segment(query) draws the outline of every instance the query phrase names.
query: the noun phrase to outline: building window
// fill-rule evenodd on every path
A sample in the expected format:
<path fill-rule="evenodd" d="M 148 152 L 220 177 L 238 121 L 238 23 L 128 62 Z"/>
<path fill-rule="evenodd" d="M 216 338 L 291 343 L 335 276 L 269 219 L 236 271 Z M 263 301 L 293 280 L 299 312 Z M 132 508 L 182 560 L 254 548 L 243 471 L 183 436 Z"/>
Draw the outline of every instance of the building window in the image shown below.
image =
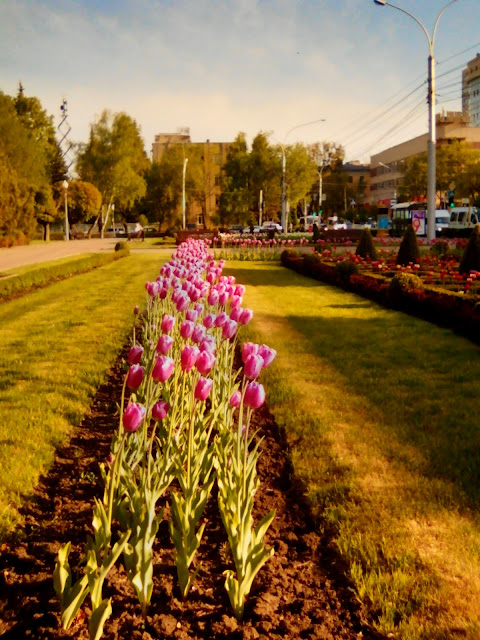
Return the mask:
<path fill-rule="evenodd" d="M 214 182 L 215 186 L 219 186 L 220 184 L 220 180 L 218 175 L 216 175 L 214 179 Z"/>
<path fill-rule="evenodd" d="M 200 226 L 204 226 L 204 217 L 202 213 L 198 213 L 200 214 L 197 214 L 197 225 Z"/>

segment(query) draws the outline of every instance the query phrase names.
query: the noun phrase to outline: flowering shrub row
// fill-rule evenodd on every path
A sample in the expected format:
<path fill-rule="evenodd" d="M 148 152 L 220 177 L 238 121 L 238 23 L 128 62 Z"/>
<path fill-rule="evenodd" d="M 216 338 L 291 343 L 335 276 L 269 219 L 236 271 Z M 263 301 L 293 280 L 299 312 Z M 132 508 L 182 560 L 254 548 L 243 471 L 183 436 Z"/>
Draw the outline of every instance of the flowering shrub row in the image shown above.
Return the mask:
<path fill-rule="evenodd" d="M 414 276 L 422 272 L 413 265 L 394 270 L 385 270 L 379 265 L 368 273 L 359 269 L 357 273 L 351 271 L 347 272 L 339 267 L 350 261 L 355 265 L 360 265 L 365 261 L 342 257 L 337 261 L 333 260 L 329 251 L 327 255 L 309 255 L 303 256 L 291 251 L 283 251 L 281 258 L 282 264 L 302 274 L 345 289 L 373 300 L 385 306 L 412 314 L 434 323 L 450 328 L 468 337 L 476 342 L 480 342 L 480 295 L 465 295 L 465 291 L 469 291 L 469 279 L 472 283 L 480 274 L 472 273 L 464 278 L 458 275 L 463 284 L 460 292 L 450 291 L 424 282 L 419 278 L 409 278 L 410 274 Z"/>
<path fill-rule="evenodd" d="M 157 504 L 169 497 L 171 509 L 170 527 L 180 592 L 186 598 L 201 567 L 196 557 L 204 529 L 203 513 L 216 481 L 218 488 L 218 507 L 226 530 L 233 559 L 233 567 L 225 572 L 225 586 L 236 617 L 240 619 L 255 576 L 274 551 L 265 546 L 263 539 L 275 513 L 268 514 L 255 526 L 252 514 L 254 497 L 259 485 L 256 469 L 260 442 L 250 432 L 251 414 L 265 402 L 265 389 L 258 379 L 263 369 L 271 364 L 277 352 L 267 346 L 248 343 L 242 345 L 240 369 L 235 371 L 234 358 L 239 329 L 251 320 L 253 312 L 242 306 L 245 287 L 235 283 L 235 278 L 222 275 L 223 261 L 216 263 L 202 240 L 190 240 L 179 246 L 169 263 L 163 266 L 156 281 L 146 283 L 147 307 L 142 321 L 136 319 L 120 405 L 119 427 L 113 439 L 110 460 L 101 467 L 105 486 L 102 499 L 95 502 L 93 521 L 94 536 L 87 541 L 85 556 L 85 573 L 74 582 L 68 559 L 70 543 L 60 550 L 54 574 L 54 585 L 60 600 L 63 628 L 70 628 L 86 597 L 90 595 L 92 613 L 89 620 L 90 639 L 100 638 L 106 621 L 112 612 L 110 598 L 102 598 L 102 587 L 107 574 L 121 556 L 144 617 L 151 599 L 153 587 L 153 544 L 164 511 Z"/>

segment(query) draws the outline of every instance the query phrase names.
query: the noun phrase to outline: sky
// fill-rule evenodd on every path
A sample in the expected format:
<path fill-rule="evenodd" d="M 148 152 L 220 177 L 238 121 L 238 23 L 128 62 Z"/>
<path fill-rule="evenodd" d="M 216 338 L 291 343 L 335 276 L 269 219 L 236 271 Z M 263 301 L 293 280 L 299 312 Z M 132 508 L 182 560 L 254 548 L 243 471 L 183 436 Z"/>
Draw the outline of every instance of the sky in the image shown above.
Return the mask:
<path fill-rule="evenodd" d="M 138 123 L 149 156 L 155 135 L 189 127 L 192 141 L 232 141 L 240 131 L 246 133 L 249 144 L 259 131 L 269 132 L 271 143 L 289 144 L 328 141 L 345 146 L 345 159 L 369 163 L 371 155 L 427 132 L 427 81 L 428 38 L 416 20 L 391 6 L 379 6 L 372 0 L 0 0 L 0 90 L 13 97 L 21 80 L 26 96 L 37 96 L 48 113 L 54 116 L 55 127 L 60 123 L 60 105 L 67 100 L 71 142 L 87 142 L 90 127 L 105 109 L 126 113 Z M 440 17 L 435 37 L 437 112 L 461 110 L 461 69 L 480 52 L 480 0 L 455 0 Z M 448 0 L 395 0 L 395 4 L 417 18 L 432 37 L 435 20 Z"/>

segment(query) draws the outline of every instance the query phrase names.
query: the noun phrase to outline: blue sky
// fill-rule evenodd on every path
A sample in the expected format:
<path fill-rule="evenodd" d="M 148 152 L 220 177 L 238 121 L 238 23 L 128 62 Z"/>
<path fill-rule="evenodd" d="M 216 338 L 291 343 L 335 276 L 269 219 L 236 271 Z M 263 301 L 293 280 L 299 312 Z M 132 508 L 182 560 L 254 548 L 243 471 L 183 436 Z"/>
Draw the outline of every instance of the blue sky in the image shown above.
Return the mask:
<path fill-rule="evenodd" d="M 0 0 L 0 90 L 14 96 L 21 79 L 27 95 L 36 95 L 58 125 L 61 100 L 67 98 L 72 141 L 87 141 L 90 125 L 104 108 L 128 113 L 140 126 L 148 153 L 156 134 L 190 126 L 192 140 L 230 141 L 242 130 L 250 141 L 260 131 L 270 131 L 272 142 L 312 142 L 326 139 L 344 145 L 347 160 L 369 161 L 370 155 L 427 131 L 426 83 L 428 46 L 424 32 L 411 18 L 390 7 L 380 7 L 371 0 L 79 0 Z M 480 51 L 480 0 L 457 0 L 440 18 L 435 41 L 438 111 L 460 109 L 461 68 Z M 436 17 L 447 0 L 396 0 L 395 4 L 416 16 L 431 34 Z M 291 129 L 322 118 L 327 121 Z"/>

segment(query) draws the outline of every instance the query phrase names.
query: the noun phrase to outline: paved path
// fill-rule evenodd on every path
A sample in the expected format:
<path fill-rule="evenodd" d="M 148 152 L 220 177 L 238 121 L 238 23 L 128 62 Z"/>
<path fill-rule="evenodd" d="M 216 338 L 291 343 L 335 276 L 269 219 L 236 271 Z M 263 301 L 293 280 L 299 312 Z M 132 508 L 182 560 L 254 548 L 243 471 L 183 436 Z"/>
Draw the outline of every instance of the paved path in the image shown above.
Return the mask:
<path fill-rule="evenodd" d="M 90 239 L 65 241 L 53 241 L 49 243 L 33 244 L 31 245 L 0 249 L 0 272 L 14 269 L 24 266 L 53 260 L 86 253 L 107 252 L 113 252 L 114 247 L 118 240 L 114 238 L 107 238 Z"/>

